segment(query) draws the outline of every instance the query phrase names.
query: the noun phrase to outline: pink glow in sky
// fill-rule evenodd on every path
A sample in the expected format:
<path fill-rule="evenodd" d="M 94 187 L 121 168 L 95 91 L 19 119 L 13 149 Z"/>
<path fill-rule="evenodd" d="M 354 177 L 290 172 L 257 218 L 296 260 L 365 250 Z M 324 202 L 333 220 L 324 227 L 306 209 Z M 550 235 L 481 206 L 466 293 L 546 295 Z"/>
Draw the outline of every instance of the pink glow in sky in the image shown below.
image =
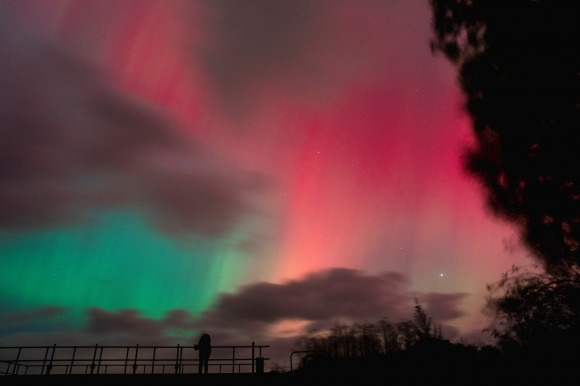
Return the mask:
<path fill-rule="evenodd" d="M 49 2 L 7 1 L 0 10 L 12 12 L 51 39 L 102 67 L 116 91 L 149 102 L 184 134 L 231 167 L 237 177 L 237 170 L 257 176 L 248 199 L 251 216 L 241 215 L 241 227 L 250 235 L 244 246 L 247 260 L 234 280 L 240 286 L 264 282 L 283 285 L 325 269 L 344 268 L 360 270 L 371 276 L 395 271 L 408 277 L 408 298 L 436 299 L 438 294 L 448 294 L 463 315 L 459 317 L 439 313 L 456 338 L 485 326 L 481 313 L 486 284 L 498 279 L 513 264 L 528 263 L 525 250 L 505 248 L 515 241 L 511 229 L 486 213 L 477 186 L 461 169 L 461 152 L 470 142 L 469 119 L 461 112 L 461 94 L 455 82 L 454 69 L 441 57 L 434 57 L 429 49 L 430 11 L 426 0 L 354 1 L 198 1 L 108 0 L 96 2 L 58 0 Z M 229 222 L 243 205 L 225 195 L 223 201 L 233 208 L 228 214 L 208 209 L 203 215 Z M 276 320 L 263 331 L 281 331 L 292 326 L 292 318 Z M 175 167 L 184 158 L 159 157 Z M 212 311 L 218 316 L 228 304 L 225 300 Z M 179 195 L 165 194 L 178 202 Z M 206 186 L 218 181 L 206 179 Z M 305 324 L 296 316 L 298 326 Z"/>

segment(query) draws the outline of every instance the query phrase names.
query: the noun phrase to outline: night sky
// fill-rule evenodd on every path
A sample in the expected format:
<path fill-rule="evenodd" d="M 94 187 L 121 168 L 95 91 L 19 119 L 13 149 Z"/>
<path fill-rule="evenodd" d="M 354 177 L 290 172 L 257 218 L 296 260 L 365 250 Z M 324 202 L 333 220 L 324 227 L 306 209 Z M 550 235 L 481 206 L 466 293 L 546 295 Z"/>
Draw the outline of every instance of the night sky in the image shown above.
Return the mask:
<path fill-rule="evenodd" d="M 486 343 L 479 331 L 489 323 L 482 311 L 487 286 L 513 265 L 533 264 L 510 227 L 487 213 L 478 184 L 462 171 L 461 155 L 472 139 L 454 69 L 443 57 L 430 52 L 431 16 L 427 0 L 201 1 L 101 0 L 95 3 L 82 0 L 18 1 L 0 3 L 0 273 L 0 345 L 192 344 L 203 330 L 211 333 L 213 344 L 269 344 L 270 360 L 286 368 L 294 340 L 308 330 L 325 328 L 342 322 L 375 322 L 383 318 L 396 322 L 412 317 L 415 297 L 442 328 L 445 339 Z"/>

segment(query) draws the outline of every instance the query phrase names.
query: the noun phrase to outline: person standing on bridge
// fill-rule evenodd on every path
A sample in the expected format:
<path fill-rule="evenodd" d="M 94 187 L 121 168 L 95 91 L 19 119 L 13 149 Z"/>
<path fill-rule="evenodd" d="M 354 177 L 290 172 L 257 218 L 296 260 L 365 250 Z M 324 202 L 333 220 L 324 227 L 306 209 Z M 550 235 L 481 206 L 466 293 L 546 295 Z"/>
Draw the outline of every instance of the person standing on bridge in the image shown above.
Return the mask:
<path fill-rule="evenodd" d="M 211 354 L 211 339 L 209 334 L 205 333 L 201 335 L 201 336 L 197 344 L 194 345 L 194 350 L 199 351 L 199 373 L 201 374 L 203 370 L 207 375 L 208 371 L 208 364 L 209 358 Z"/>

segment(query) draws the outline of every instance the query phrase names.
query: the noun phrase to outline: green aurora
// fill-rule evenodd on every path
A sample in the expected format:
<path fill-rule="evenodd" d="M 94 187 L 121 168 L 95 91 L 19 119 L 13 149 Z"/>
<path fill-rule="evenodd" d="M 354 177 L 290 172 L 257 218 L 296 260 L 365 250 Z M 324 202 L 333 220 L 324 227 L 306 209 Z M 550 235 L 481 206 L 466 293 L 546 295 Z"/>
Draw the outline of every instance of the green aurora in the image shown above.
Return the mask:
<path fill-rule="evenodd" d="M 80 226 L 0 233 L 1 268 L 3 279 L 0 283 L 0 296 L 5 310 L 14 311 L 46 306 L 65 307 L 81 318 L 86 308 L 95 307 L 110 311 L 125 309 L 138 309 L 143 316 L 153 318 L 163 318 L 168 311 L 182 309 L 192 313 L 198 313 L 208 308 L 220 292 L 230 292 L 234 290 L 242 275 L 243 260 L 236 243 L 230 239 L 199 239 L 192 241 L 177 240 L 158 232 L 147 224 L 143 218 L 134 213 L 117 212 L 102 215 L 93 223 Z"/>

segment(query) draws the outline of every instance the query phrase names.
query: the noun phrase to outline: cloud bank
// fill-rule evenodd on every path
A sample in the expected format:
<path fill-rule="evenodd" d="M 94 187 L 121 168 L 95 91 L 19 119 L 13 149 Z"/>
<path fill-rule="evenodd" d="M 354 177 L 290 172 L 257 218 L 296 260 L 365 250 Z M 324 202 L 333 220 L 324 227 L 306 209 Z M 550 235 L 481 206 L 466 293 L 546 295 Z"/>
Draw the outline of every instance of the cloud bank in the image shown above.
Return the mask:
<path fill-rule="evenodd" d="M 0 66 L 3 70 L 0 76 L 0 229 L 35 228 L 85 220 L 94 210 L 125 208 L 147 211 L 155 225 L 166 231 L 178 233 L 191 231 L 209 235 L 220 235 L 228 231 L 240 217 L 254 213 L 255 193 L 265 186 L 262 178 L 234 167 L 185 134 L 185 130 L 167 117 L 153 104 L 119 91 L 101 69 L 62 43 L 43 36 L 41 32 L 18 24 L 6 8 L 0 8 Z"/>
<path fill-rule="evenodd" d="M 1 344 L 53 344 L 56 340 L 59 344 L 110 345 L 193 345 L 202 331 L 209 332 L 215 345 L 246 345 L 252 342 L 270 345 L 267 352 L 272 362 L 285 365 L 297 339 L 313 329 L 323 331 L 339 323 L 374 323 L 384 318 L 394 323 L 412 319 L 416 298 L 434 321 L 442 326 L 444 337 L 448 339 L 457 339 L 457 330 L 445 324 L 464 315 L 459 309 L 460 303 L 467 295 L 462 293 L 447 294 L 435 293 L 424 294 L 408 291 L 408 278 L 398 272 L 388 272 L 375 275 L 352 269 L 336 268 L 313 273 L 301 279 L 279 284 L 264 282 L 247 285 L 234 294 L 222 294 L 211 309 L 201 314 L 193 314 L 185 310 L 173 310 L 160 319 L 153 319 L 141 314 L 138 310 L 129 309 L 114 311 L 92 308 L 86 310 L 86 323 L 72 332 L 42 332 L 43 324 L 57 313 L 64 316 L 70 311 L 63 308 L 51 307 L 12 314 L 10 321 L 25 319 L 29 321 L 36 315 L 37 330 L 6 335 L 0 339 Z"/>

